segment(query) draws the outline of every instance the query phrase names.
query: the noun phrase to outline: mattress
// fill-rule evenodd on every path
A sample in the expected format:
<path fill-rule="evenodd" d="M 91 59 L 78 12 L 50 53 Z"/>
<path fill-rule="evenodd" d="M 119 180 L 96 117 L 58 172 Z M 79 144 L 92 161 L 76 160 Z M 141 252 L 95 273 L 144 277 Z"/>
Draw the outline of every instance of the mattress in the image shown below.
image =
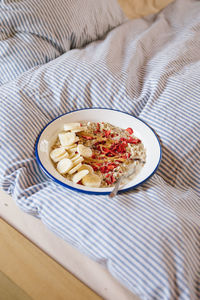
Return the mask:
<path fill-rule="evenodd" d="M 105 299 L 178 299 L 178 294 L 184 299 L 199 299 L 199 229 L 200 223 L 198 167 L 199 158 L 198 143 L 199 120 L 198 87 L 199 83 L 198 64 L 199 3 L 195 1 L 175 1 L 160 12 L 158 11 L 172 1 L 120 1 L 119 2 L 130 21 L 123 15 L 118 7 L 106 7 L 108 13 L 107 18 L 101 17 L 96 31 L 90 31 L 91 25 L 79 33 L 81 24 L 60 24 L 61 34 L 55 34 L 54 28 L 47 21 L 45 29 L 39 17 L 35 19 L 36 27 L 30 29 L 27 22 L 32 16 L 30 10 L 26 8 L 26 22 L 22 22 L 15 10 L 18 4 L 14 3 L 10 10 L 14 14 L 7 18 L 6 2 L 2 6 L 6 19 L 1 36 L 1 78 L 0 97 L 5 106 L 1 105 L 1 116 L 3 121 L 1 157 L 2 190 L 0 195 L 1 215 L 4 219 Z M 119 195 L 116 201 L 108 203 L 106 198 L 98 196 L 91 197 L 63 190 L 59 186 L 58 195 L 54 184 L 39 169 L 33 154 L 35 140 L 40 131 L 48 122 L 67 111 L 103 105 L 105 107 L 124 111 L 142 119 L 152 127 L 161 140 L 163 155 L 160 167 L 154 176 L 135 191 Z M 21 57 L 22 49 L 24 53 L 23 61 L 16 61 L 16 65 L 5 55 L 10 47 L 18 50 L 13 52 L 14 58 Z M 67 32 L 71 33 L 63 40 L 62 35 Z M 20 133 L 20 142 L 14 132 Z M 115 52 L 109 51 L 115 45 Z M 115 8 L 116 19 L 112 15 Z M 90 220 L 95 212 L 95 220 Z M 58 20 L 53 20 L 55 27 Z M 85 16 L 88 11 L 85 5 Z M 21 45 L 26 45 L 25 51 Z M 37 49 L 41 49 L 40 56 Z M 73 34 L 69 31 L 74 28 Z M 87 222 L 83 219 L 87 216 Z"/>

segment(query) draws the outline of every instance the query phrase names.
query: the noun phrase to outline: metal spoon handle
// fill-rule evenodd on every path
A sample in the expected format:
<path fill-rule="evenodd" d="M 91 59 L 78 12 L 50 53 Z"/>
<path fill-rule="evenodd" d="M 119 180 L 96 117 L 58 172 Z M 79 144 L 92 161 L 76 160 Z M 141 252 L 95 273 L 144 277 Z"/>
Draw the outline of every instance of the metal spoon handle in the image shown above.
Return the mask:
<path fill-rule="evenodd" d="M 115 197 L 119 189 L 121 181 L 126 178 L 127 178 L 135 173 L 136 169 L 136 166 L 135 166 L 131 168 L 126 172 L 128 173 L 126 173 L 120 177 L 118 179 L 115 184 L 114 188 L 110 194 L 109 195 L 110 199 L 111 198 Z"/>
<path fill-rule="evenodd" d="M 110 194 L 109 195 L 110 199 L 111 198 L 115 197 L 119 189 L 120 184 L 122 180 L 124 177 L 125 176 L 120 176 L 122 177 L 119 177 L 115 184 L 114 188 Z"/>
<path fill-rule="evenodd" d="M 115 197 L 118 192 L 122 179 L 127 178 L 135 173 L 136 169 L 136 166 L 135 166 L 131 168 L 129 168 L 129 170 L 125 174 L 118 178 L 112 191 L 109 195 L 110 199 L 111 198 Z M 139 160 L 140 162 L 140 163 L 144 164 L 145 162 L 145 161 L 139 158 L 135 158 L 134 160 Z"/>

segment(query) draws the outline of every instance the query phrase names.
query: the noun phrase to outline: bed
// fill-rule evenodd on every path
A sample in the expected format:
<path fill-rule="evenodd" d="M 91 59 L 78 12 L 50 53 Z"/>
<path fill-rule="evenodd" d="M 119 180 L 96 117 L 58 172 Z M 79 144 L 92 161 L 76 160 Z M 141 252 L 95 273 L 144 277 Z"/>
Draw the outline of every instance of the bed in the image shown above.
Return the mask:
<path fill-rule="evenodd" d="M 42 0 L 36 5 L 35 1 L 4 1 L 0 3 L 1 26 L 0 37 L 0 92 L 1 106 L 0 110 L 1 128 L 0 166 L 1 176 L 1 216 L 89 286 L 105 299 L 200 299 L 200 207 L 199 194 L 200 174 L 199 161 L 200 111 L 199 98 L 200 94 L 199 53 L 200 39 L 200 2 L 188 0 L 163 1 L 157 7 L 158 1 L 142 1 L 144 7 L 140 7 L 141 1 L 67 1 L 57 0 L 58 6 L 54 7 L 52 1 Z M 147 181 L 132 191 L 119 194 L 116 198 L 110 199 L 104 195 L 88 195 L 69 190 L 51 181 L 42 171 L 36 161 L 34 151 L 36 139 L 39 133 L 48 122 L 66 112 L 89 107 L 99 107 L 110 108 L 126 112 L 144 121 L 153 128 L 160 141 L 162 148 L 162 160 L 157 172 Z"/>

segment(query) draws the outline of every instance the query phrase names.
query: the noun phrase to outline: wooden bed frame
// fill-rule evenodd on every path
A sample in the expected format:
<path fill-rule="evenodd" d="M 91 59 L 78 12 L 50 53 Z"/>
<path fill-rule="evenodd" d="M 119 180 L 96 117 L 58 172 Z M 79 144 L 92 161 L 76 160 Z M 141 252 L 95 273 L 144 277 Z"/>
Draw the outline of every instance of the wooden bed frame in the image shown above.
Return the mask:
<path fill-rule="evenodd" d="M 13 300 L 17 299 L 21 300 L 40 299 L 46 299 L 50 300 L 61 299 L 67 299 L 98 300 L 103 299 L 99 296 L 88 287 L 75 277 L 36 246 L 11 226 L 3 220 L 0 220 L 0 247 L 1 251 L 0 258 L 0 291 L 1 299 L 8 300 Z"/>

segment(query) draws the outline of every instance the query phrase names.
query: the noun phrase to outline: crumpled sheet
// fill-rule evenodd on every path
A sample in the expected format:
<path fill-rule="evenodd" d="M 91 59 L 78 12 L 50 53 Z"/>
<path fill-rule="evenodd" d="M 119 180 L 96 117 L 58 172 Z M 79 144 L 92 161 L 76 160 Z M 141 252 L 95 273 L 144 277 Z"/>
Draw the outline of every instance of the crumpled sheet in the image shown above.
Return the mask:
<path fill-rule="evenodd" d="M 199 124 L 200 108 L 199 102 L 200 96 L 200 1 L 179 0 L 162 11 L 158 15 L 126 22 L 110 32 L 103 40 L 91 43 L 85 48 L 72 50 L 42 66 L 35 67 L 13 81 L 0 87 L 1 110 L 0 115 L 2 123 L 0 157 L 1 185 L 5 191 L 11 194 L 19 207 L 26 212 L 35 215 L 53 232 L 93 259 L 105 265 L 111 274 L 142 299 L 199 299 L 200 285 L 200 210 L 199 193 L 200 189 L 199 148 L 200 128 Z M 107 196 L 91 196 L 69 190 L 53 182 L 41 171 L 36 162 L 34 151 L 35 141 L 42 128 L 50 121 L 61 114 L 76 109 L 98 106 L 122 110 L 142 119 L 155 130 L 161 142 L 163 153 L 161 164 L 155 175 L 145 183 L 133 191 L 121 194 L 116 198 L 108 200 Z"/>

